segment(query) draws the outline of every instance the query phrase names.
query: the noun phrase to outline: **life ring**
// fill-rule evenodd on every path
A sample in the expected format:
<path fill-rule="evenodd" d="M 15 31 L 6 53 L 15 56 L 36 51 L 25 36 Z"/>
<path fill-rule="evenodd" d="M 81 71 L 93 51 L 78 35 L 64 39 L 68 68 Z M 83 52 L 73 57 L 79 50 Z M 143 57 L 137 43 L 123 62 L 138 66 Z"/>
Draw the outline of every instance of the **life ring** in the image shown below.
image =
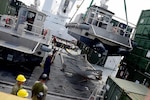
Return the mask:
<path fill-rule="evenodd" d="M 113 32 L 118 33 L 118 27 L 113 27 Z"/>
<path fill-rule="evenodd" d="M 6 24 L 9 24 L 10 23 L 10 19 L 8 18 L 5 19 Z"/>

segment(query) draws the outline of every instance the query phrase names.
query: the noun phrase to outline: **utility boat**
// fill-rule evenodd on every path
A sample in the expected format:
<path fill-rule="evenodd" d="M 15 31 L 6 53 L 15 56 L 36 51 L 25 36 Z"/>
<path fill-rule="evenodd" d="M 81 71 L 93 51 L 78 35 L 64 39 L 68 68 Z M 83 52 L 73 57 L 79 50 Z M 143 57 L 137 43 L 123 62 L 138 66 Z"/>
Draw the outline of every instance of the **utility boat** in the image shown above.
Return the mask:
<path fill-rule="evenodd" d="M 35 66 L 35 65 L 39 65 L 43 59 L 43 58 L 47 52 L 49 52 L 51 49 L 51 37 L 50 30 L 45 28 L 44 26 L 44 22 L 46 18 L 47 15 L 45 13 L 38 11 L 36 6 L 34 5 L 30 6 L 24 6 L 20 8 L 19 12 L 17 17 L 13 16 L 5 15 L 1 15 L 0 20 L 0 58 L 5 61 L 12 62 L 16 64 L 26 65 L 30 65 L 28 64 Z"/>
<path fill-rule="evenodd" d="M 133 27 L 113 19 L 114 13 L 108 10 L 108 6 L 104 3 L 100 2 L 102 3 L 101 6 L 91 5 L 88 8 L 85 14 L 78 14 L 73 22 L 67 23 L 66 26 L 68 29 L 68 33 L 74 37 L 79 41 L 83 43 L 87 46 L 93 49 L 99 53 L 104 54 L 102 53 L 106 53 L 109 55 L 120 54 L 132 50 L 132 42 L 130 36 L 131 38 L 131 34 L 133 31 Z"/>

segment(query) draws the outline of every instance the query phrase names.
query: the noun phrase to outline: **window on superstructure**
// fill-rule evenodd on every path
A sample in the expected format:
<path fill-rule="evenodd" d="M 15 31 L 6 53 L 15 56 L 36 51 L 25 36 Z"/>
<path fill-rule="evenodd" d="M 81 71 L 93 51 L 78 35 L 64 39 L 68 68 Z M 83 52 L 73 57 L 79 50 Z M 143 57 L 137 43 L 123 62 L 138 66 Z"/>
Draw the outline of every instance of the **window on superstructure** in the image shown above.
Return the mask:
<path fill-rule="evenodd" d="M 27 17 L 28 26 L 27 24 L 27 30 L 31 31 L 32 29 L 32 25 L 34 22 L 35 16 L 36 18 L 36 13 L 34 12 L 29 11 Z"/>
<path fill-rule="evenodd" d="M 42 21 L 43 20 L 43 16 L 42 15 L 38 15 L 37 20 Z"/>
<path fill-rule="evenodd" d="M 26 16 L 27 11 L 23 11 L 22 14 L 22 16 Z"/>

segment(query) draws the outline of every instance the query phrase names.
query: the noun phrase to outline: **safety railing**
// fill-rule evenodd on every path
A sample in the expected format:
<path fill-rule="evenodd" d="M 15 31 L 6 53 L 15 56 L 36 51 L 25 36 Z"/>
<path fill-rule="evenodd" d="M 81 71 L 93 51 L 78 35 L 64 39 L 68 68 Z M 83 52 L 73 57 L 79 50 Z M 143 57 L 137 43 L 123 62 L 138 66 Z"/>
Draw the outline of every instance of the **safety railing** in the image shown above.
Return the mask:
<path fill-rule="evenodd" d="M 50 38 L 50 30 L 47 29 L 45 29 L 42 27 L 31 24 L 30 23 L 24 23 L 22 27 L 22 33 L 21 34 L 24 34 L 25 35 L 25 34 L 32 35 L 32 39 L 41 39 L 41 40 L 49 41 Z M 32 29 L 31 30 L 28 30 L 28 28 L 27 28 L 28 26 L 32 27 Z M 19 34 L 20 34 L 20 33 Z"/>
<path fill-rule="evenodd" d="M 118 17 L 115 17 L 115 19 L 112 18 L 114 18 L 113 14 L 109 14 L 107 11 L 107 10 L 102 9 L 95 6 L 92 7 L 88 10 L 87 15 L 85 19 L 85 21 L 87 24 L 91 24 L 93 25 L 107 30 L 108 32 L 115 33 L 124 37 L 131 37 L 131 35 L 134 31 L 135 27 L 135 25 L 131 23 L 126 24 L 125 25 L 126 21 Z"/>
<path fill-rule="evenodd" d="M 104 92 L 105 94 L 104 84 L 102 84 L 100 83 L 93 91 L 89 98 L 87 99 L 90 100 L 104 100 Z"/>

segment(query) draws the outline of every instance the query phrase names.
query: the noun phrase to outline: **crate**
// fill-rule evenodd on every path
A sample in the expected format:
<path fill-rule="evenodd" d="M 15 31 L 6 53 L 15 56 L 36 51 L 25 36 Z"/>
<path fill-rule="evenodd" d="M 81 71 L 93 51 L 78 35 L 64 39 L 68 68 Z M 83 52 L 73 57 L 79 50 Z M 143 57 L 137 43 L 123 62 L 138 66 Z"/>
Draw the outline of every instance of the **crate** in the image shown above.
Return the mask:
<path fill-rule="evenodd" d="M 138 55 L 131 53 L 133 54 L 131 54 L 126 58 L 127 62 L 127 64 L 131 67 L 139 70 L 142 71 L 148 69 L 146 70 L 150 70 L 150 66 L 149 68 L 150 64 L 149 66 L 150 60 L 150 59 L 146 58 L 147 57 L 142 57 Z"/>
<path fill-rule="evenodd" d="M 144 43 L 143 48 L 146 49 L 150 49 L 150 40 L 144 40 L 143 38 Z"/>
<path fill-rule="evenodd" d="M 139 20 L 138 25 L 147 25 L 148 23 L 149 17 L 141 17 Z"/>
<path fill-rule="evenodd" d="M 142 57 L 146 57 L 148 50 L 149 49 L 145 49 L 138 47 L 136 48 L 134 48 L 131 53 Z"/>
<path fill-rule="evenodd" d="M 140 25 L 144 25 L 144 19 L 143 18 L 139 18 L 137 25 L 137 26 Z"/>
<path fill-rule="evenodd" d="M 127 58 L 127 62 L 129 66 L 136 67 L 134 68 L 137 69 L 141 71 L 145 70 L 146 72 L 146 68 L 148 71 L 150 67 L 149 68 L 149 64 L 150 60 L 147 58 L 138 56 L 138 55 L 131 54 L 130 56 L 130 60 L 129 58 Z M 130 64 L 131 65 L 129 65 L 129 64 Z"/>
<path fill-rule="evenodd" d="M 145 40 L 141 39 L 140 40 L 138 44 L 139 47 L 144 47 L 145 43 Z"/>
<path fill-rule="evenodd" d="M 141 24 L 137 25 L 136 30 L 136 34 L 134 35 L 142 35 L 145 25 L 139 25 Z"/>
<path fill-rule="evenodd" d="M 135 38 L 135 40 L 134 40 L 137 44 L 137 46 L 142 48 L 145 49 L 150 49 L 150 42 L 149 38 L 144 36 L 140 36 L 136 35 Z M 142 38 L 141 39 L 141 37 L 142 37 Z"/>
<path fill-rule="evenodd" d="M 150 38 L 148 36 L 144 36 L 142 35 L 136 34 L 134 38 L 135 41 L 137 38 L 146 40 L 150 40 Z"/>
<path fill-rule="evenodd" d="M 141 17 L 150 17 L 150 10 L 142 10 Z"/>
<path fill-rule="evenodd" d="M 146 70 L 149 64 L 150 60 L 147 58 L 141 57 L 139 61 L 138 60 L 137 64 L 140 70 L 144 70 L 142 69 Z"/>
<path fill-rule="evenodd" d="M 145 25 L 143 29 L 142 35 L 144 36 L 148 36 L 150 33 L 150 25 Z"/>
<path fill-rule="evenodd" d="M 148 19 L 147 24 L 150 25 L 150 17 L 148 17 Z"/>
<path fill-rule="evenodd" d="M 132 54 L 132 53 L 128 55 L 126 60 L 128 61 L 126 62 L 130 62 L 131 66 L 133 65 L 134 66 L 137 64 L 134 62 L 138 62 L 140 58 L 141 57 L 135 54 Z"/>
<path fill-rule="evenodd" d="M 138 25 L 136 29 L 136 34 L 135 35 L 148 36 L 150 35 L 150 25 Z"/>
<path fill-rule="evenodd" d="M 122 79 L 111 77 L 109 76 L 106 82 L 106 87 L 108 87 L 106 92 L 104 96 L 106 100 L 144 100 L 144 99 L 147 94 L 147 93 L 149 90 L 148 88 L 141 84 L 138 84 L 134 82 L 129 81 Z"/>

